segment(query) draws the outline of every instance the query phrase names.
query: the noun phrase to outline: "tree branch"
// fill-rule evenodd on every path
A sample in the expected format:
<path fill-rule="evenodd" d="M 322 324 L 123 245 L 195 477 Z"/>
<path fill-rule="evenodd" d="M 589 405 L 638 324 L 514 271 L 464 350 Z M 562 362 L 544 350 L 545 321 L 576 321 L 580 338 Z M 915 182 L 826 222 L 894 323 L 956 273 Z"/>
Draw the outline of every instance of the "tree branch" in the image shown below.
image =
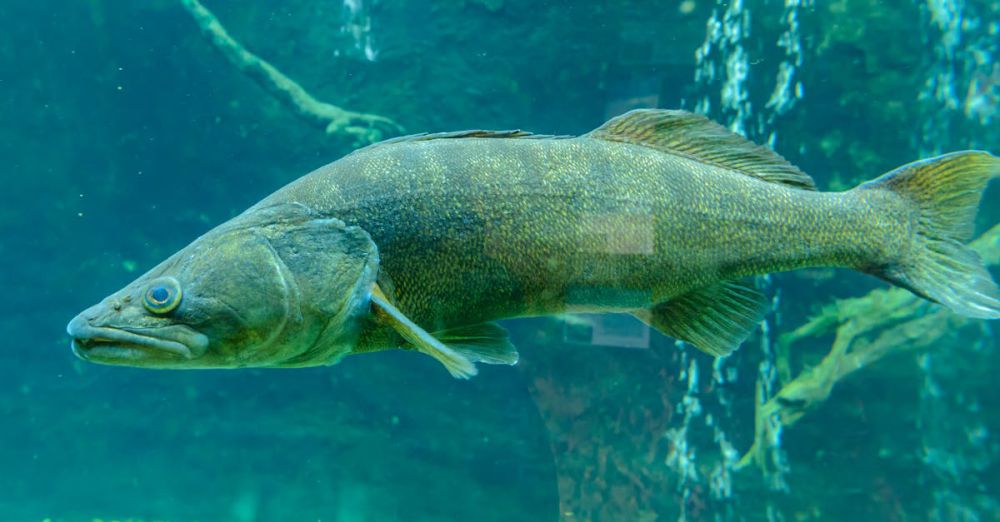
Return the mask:
<path fill-rule="evenodd" d="M 874 291 L 863 297 L 838 301 L 824 308 L 819 315 L 780 339 L 777 365 L 785 381 L 779 392 L 766 401 L 758 400 L 755 423 L 756 429 L 754 444 L 741 459 L 738 468 L 753 463 L 766 470 L 780 429 L 793 424 L 825 401 L 838 381 L 892 354 L 927 350 L 962 328 L 977 324 L 977 320 L 955 314 L 945 309 L 934 309 L 932 304 L 900 288 Z M 832 332 L 836 334 L 830 351 L 818 365 L 803 370 L 791 380 L 789 359 L 790 345 L 803 339 L 823 336 Z M 971 244 L 986 265 L 1000 265 L 1000 225 L 996 225 Z"/>
<path fill-rule="evenodd" d="M 223 55 L 227 60 L 265 89 L 268 93 L 282 101 L 298 115 L 315 125 L 322 126 L 327 134 L 343 134 L 353 136 L 356 141 L 369 143 L 381 140 L 385 134 L 401 134 L 405 130 L 391 119 L 378 115 L 349 111 L 335 105 L 317 100 L 300 85 L 266 61 L 248 50 L 230 35 L 215 16 L 197 0 L 180 0 L 181 5 L 190 13 L 206 37 Z"/>

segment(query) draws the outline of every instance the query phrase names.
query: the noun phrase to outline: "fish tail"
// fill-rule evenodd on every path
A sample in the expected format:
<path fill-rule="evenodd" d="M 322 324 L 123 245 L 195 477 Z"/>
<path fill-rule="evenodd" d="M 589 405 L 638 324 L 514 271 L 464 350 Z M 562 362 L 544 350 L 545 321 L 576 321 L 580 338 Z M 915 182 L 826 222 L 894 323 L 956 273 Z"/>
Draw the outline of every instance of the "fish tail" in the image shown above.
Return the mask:
<path fill-rule="evenodd" d="M 970 317 L 992 319 L 1000 318 L 1000 292 L 975 251 L 965 244 L 972 234 L 975 215 L 985 187 L 992 177 L 1000 175 L 1000 158 L 982 151 L 963 151 L 944 155 L 908 164 L 858 187 L 863 190 L 883 190 L 898 194 L 911 208 L 915 228 L 910 248 L 895 262 L 871 272 L 926 299 L 942 304 L 956 313 Z"/>

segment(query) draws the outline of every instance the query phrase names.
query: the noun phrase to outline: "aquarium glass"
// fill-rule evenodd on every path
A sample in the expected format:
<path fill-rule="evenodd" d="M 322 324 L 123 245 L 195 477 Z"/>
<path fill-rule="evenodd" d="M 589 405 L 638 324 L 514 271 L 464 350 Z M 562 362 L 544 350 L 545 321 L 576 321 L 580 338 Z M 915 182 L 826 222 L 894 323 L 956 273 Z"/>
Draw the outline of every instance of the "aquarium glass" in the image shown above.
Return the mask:
<path fill-rule="evenodd" d="M 169 370 L 95 364 L 74 356 L 66 323 L 197 239 L 305 174 L 376 142 L 419 133 L 509 130 L 490 139 L 538 146 L 570 139 L 521 135 L 580 136 L 633 109 L 674 109 L 704 115 L 731 134 L 770 148 L 810 177 L 821 192 L 842 192 L 913 161 L 967 149 L 1000 153 L 1000 3 L 994 0 L 298 0 L 255 2 L 216 0 L 0 1 L 0 234 L 0 522 L 528 521 L 1000 521 L 1000 356 L 993 322 L 954 313 L 889 283 L 894 274 L 865 267 L 880 277 L 831 266 L 758 274 L 744 283 L 764 296 L 765 312 L 736 352 L 717 359 L 624 313 L 628 298 L 589 287 L 563 299 L 593 304 L 562 311 L 526 302 L 524 317 L 499 321 L 520 356 L 516 365 L 479 363 L 474 379 L 454 379 L 435 358 L 411 349 L 349 355 L 330 367 Z M 655 218 L 611 213 L 570 222 L 609 253 L 650 253 L 657 248 Z M 441 245 L 476 230 L 505 230 L 506 218 L 484 223 L 451 214 L 446 200 L 420 200 L 422 177 L 416 172 L 383 194 L 411 198 L 397 210 L 419 212 Z M 987 187 L 969 237 L 984 267 L 1000 276 L 1000 189 Z M 170 314 L 175 288 L 168 281 L 144 294 L 145 314 Z M 266 301 L 263 271 L 240 269 L 244 299 Z M 465 253 L 499 259 L 512 238 L 485 234 L 482 249 Z M 407 254 L 385 249 L 382 261 L 396 267 L 396 287 L 406 292 Z M 494 155 L 457 151 L 499 180 L 523 171 L 489 168 Z M 435 277 L 458 280 L 472 264 L 443 257 Z M 635 159 L 638 145 L 623 139 L 609 146 L 620 162 Z M 741 237 L 774 233 L 750 210 Z M 381 217 L 368 228 L 376 246 L 397 225 Z M 551 175 L 573 160 L 537 166 L 524 159 L 524 172 Z M 509 219 L 560 224 L 556 213 L 514 214 Z M 598 178 L 616 173 L 613 162 L 583 169 Z M 776 237 L 774 251 L 818 237 Z M 605 269 L 633 275 L 634 265 L 608 260 Z M 621 178 L 614 186 L 580 184 L 592 193 L 620 189 Z M 363 247 L 337 242 L 345 260 Z M 462 309 L 453 302 L 435 302 L 429 310 Z M 341 216 L 347 227 L 366 216 Z M 720 189 L 720 201 L 740 196 Z M 344 295 L 317 293 L 332 303 Z"/>

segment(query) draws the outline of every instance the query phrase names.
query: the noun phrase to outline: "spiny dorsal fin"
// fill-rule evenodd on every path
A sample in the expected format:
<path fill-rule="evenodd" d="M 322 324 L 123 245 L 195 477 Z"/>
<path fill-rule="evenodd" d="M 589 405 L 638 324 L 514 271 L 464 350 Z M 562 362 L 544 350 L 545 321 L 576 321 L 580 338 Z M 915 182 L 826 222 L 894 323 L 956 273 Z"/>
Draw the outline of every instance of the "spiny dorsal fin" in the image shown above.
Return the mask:
<path fill-rule="evenodd" d="M 678 155 L 715 166 L 732 170 L 770 182 L 784 184 L 808 190 L 816 190 L 814 180 L 772 150 L 755 144 L 701 115 L 679 110 L 637 109 L 612 119 L 587 135 L 593 138 L 636 144 Z"/>
<path fill-rule="evenodd" d="M 707 354 L 719 357 L 727 355 L 737 348 L 759 324 L 766 310 L 767 302 L 762 294 L 747 282 L 728 281 L 697 289 L 646 310 L 638 310 L 631 314 L 665 335 L 688 342 Z"/>
<path fill-rule="evenodd" d="M 478 138 L 499 139 L 567 139 L 575 136 L 534 134 L 523 130 L 484 130 L 480 129 L 433 133 L 424 133 L 401 136 L 385 140 L 354 151 L 352 154 L 378 147 L 407 142 L 415 142 L 448 139 Z"/>

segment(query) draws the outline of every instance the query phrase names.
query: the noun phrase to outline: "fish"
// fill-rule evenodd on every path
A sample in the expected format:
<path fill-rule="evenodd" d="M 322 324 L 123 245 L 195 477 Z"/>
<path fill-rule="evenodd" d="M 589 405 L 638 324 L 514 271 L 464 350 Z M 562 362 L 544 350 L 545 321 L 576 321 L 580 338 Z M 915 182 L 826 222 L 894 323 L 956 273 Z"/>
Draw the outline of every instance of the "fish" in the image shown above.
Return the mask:
<path fill-rule="evenodd" d="M 754 143 L 703 116 L 679 110 L 636 109 L 579 136 L 538 135 L 522 131 L 469 130 L 398 137 L 359 149 L 294 181 L 194 241 L 128 285 L 75 316 L 67 326 L 74 354 L 94 363 L 168 369 L 272 367 L 293 368 L 335 364 L 347 355 L 394 349 L 414 350 L 438 360 L 454 377 L 469 378 L 477 373 L 476 363 L 515 365 L 520 355 L 498 319 L 593 312 L 630 314 L 654 329 L 717 358 L 728 355 L 755 331 L 769 303 L 754 284 L 754 276 L 811 267 L 847 268 L 873 275 L 965 316 L 986 319 L 1000 318 L 1000 293 L 975 252 L 966 246 L 985 186 L 1000 173 L 1000 158 L 983 151 L 961 151 L 913 162 L 844 192 L 820 192 L 810 177 L 769 148 Z"/>

